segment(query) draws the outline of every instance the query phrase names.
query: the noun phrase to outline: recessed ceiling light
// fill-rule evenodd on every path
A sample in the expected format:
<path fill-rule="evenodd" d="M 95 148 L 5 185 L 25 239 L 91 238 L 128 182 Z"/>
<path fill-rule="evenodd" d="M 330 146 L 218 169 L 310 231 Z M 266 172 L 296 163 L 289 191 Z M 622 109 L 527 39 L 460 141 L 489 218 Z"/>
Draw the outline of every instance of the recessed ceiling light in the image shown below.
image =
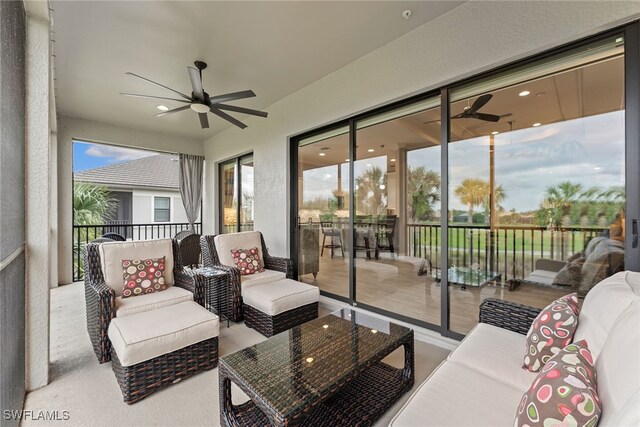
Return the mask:
<path fill-rule="evenodd" d="M 156 108 L 161 111 L 168 111 L 169 109 L 170 108 L 164 105 L 157 105 Z"/>
<path fill-rule="evenodd" d="M 524 96 L 528 96 L 530 93 L 530 91 L 526 90 L 525 91 L 521 91 L 519 94 L 519 96 L 524 97 Z"/>
<path fill-rule="evenodd" d="M 372 164 L 366 164 L 366 167 L 372 167 Z"/>
<path fill-rule="evenodd" d="M 371 148 L 367 150 L 369 153 L 370 151 L 370 153 L 375 151 L 375 150 Z"/>
<path fill-rule="evenodd" d="M 326 154 L 322 152 L 318 154 L 320 155 L 318 156 L 325 156 Z"/>
<path fill-rule="evenodd" d="M 392 162 L 395 162 L 396 160 L 397 159 L 393 158 L 389 160 Z"/>
<path fill-rule="evenodd" d="M 499 131 L 495 131 L 491 132 L 491 135 L 496 135 L 500 133 Z"/>
<path fill-rule="evenodd" d="M 601 167 L 594 167 L 594 170 L 601 170 Z"/>
<path fill-rule="evenodd" d="M 344 160 L 346 161 L 344 162 L 348 162 L 351 160 L 348 158 Z"/>
<path fill-rule="evenodd" d="M 535 127 L 541 126 L 541 123 L 537 122 L 535 123 L 533 123 L 532 126 Z"/>

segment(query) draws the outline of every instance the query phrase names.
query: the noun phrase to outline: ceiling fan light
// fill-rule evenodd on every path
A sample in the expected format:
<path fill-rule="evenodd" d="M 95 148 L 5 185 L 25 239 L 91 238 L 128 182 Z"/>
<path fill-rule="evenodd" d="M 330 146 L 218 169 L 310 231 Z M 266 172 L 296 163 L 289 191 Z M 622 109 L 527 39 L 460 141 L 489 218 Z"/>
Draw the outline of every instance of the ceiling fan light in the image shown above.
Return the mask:
<path fill-rule="evenodd" d="M 190 106 L 190 108 L 194 111 L 198 113 L 205 113 L 209 112 L 209 106 L 206 105 L 201 103 L 192 103 Z"/>

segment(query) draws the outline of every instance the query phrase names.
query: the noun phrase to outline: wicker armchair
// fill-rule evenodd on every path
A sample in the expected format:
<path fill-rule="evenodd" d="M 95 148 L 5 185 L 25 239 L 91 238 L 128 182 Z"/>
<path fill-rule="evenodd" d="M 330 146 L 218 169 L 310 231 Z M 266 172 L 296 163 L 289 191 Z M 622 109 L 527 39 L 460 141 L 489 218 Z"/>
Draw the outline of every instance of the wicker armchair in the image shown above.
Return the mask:
<path fill-rule="evenodd" d="M 102 238 L 96 242 L 92 242 L 85 245 L 84 261 L 85 269 L 84 281 L 86 309 L 87 329 L 96 355 L 100 363 L 111 361 L 111 344 L 107 335 L 109 325 L 116 313 L 116 293 L 105 282 L 101 267 L 99 245 L 109 240 Z M 184 271 L 177 242 L 173 239 L 174 284 L 193 293 L 195 302 L 203 306 L 205 305 L 204 297 L 206 291 L 201 287 L 205 286 L 206 281 L 196 280 Z"/>
<path fill-rule="evenodd" d="M 198 234 L 191 233 L 179 239 L 176 239 L 177 241 L 183 265 L 191 267 L 198 266 L 200 263 L 201 250 L 200 241 L 200 235 Z"/>
<path fill-rule="evenodd" d="M 511 302 L 492 298 L 487 298 L 480 304 L 480 310 L 479 321 L 481 322 L 526 335 L 533 321 L 541 311 L 541 309 Z"/>
<path fill-rule="evenodd" d="M 224 313 L 227 318 L 235 322 L 243 321 L 243 302 L 241 294 L 241 279 L 239 269 L 221 263 L 218 254 L 214 240 L 216 236 L 212 235 L 205 235 L 200 238 L 202 253 L 202 258 L 204 267 L 209 267 L 227 271 L 230 277 L 228 282 L 231 289 L 226 294 L 231 296 L 232 299 L 231 304 L 227 304 L 230 312 Z M 277 271 L 285 273 L 287 279 L 294 279 L 293 264 L 292 260 L 287 258 L 270 256 L 267 249 L 262 233 L 260 233 L 260 237 L 262 249 L 264 256 L 264 265 L 265 269 Z"/>
<path fill-rule="evenodd" d="M 120 234 L 115 232 L 107 232 L 100 237 L 103 238 L 109 239 L 115 241 L 126 241 L 126 238 Z"/>

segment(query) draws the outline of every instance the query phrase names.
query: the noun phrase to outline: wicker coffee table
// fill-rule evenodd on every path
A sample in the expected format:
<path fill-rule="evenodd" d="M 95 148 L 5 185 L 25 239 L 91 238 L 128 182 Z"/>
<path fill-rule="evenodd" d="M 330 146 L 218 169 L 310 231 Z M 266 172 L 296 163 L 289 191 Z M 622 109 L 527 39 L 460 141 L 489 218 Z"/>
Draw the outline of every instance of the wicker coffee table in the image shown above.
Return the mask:
<path fill-rule="evenodd" d="M 228 426 L 283 426 L 304 425 L 323 426 L 370 426 L 414 384 L 414 337 L 411 329 L 348 309 L 344 309 L 276 335 L 258 344 L 221 358 L 219 364 L 221 424 Z M 404 346 L 405 368 L 398 369 L 380 361 L 400 346 Z M 251 398 L 245 403 L 233 405 L 231 393 L 231 381 Z"/>

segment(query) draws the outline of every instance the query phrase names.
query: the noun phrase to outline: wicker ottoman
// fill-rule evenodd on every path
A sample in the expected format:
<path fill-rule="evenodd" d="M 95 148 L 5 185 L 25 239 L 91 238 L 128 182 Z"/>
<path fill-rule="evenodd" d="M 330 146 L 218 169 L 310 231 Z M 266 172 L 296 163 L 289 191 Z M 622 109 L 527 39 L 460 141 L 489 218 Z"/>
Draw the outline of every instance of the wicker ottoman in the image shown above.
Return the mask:
<path fill-rule="evenodd" d="M 314 319 L 318 317 L 319 288 L 289 279 L 282 279 L 273 282 L 261 283 L 249 286 L 242 291 L 244 316 L 246 326 L 254 329 L 268 337 Z"/>
<path fill-rule="evenodd" d="M 157 309 L 112 319 L 107 333 L 112 344 L 112 366 L 126 403 L 134 403 L 156 391 L 202 371 L 216 368 L 218 361 L 218 344 L 219 318 L 192 300 Z"/>

